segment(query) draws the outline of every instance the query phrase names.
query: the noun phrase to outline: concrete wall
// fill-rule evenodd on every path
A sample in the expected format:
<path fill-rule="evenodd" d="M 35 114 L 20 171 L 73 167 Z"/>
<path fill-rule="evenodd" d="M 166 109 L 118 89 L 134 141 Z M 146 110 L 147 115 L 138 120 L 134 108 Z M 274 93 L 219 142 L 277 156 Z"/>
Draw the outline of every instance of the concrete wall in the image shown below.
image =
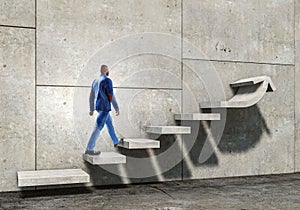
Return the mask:
<path fill-rule="evenodd" d="M 17 0 L 19 1 L 13 0 L 15 1 L 7 0 L 1 0 L 0 8 L 1 12 L 0 19 L 0 25 L 7 26 L 28 27 L 35 27 L 35 0 Z"/>
<path fill-rule="evenodd" d="M 199 127 L 199 133 L 195 145 L 190 145 L 190 137 L 186 137 L 185 143 L 192 148 L 184 163 L 184 179 L 253 175 L 294 172 L 295 152 L 294 119 L 295 93 L 294 68 L 294 1 L 240 1 L 236 2 L 228 1 L 206 1 L 186 0 L 183 7 L 183 37 L 191 42 L 199 48 L 205 56 L 197 56 L 189 47 L 183 46 L 183 55 L 185 63 L 190 67 L 183 70 L 183 77 L 187 88 L 195 92 L 203 88 L 203 84 L 197 82 L 195 75 L 202 75 L 206 80 L 207 69 L 216 71 L 223 82 L 226 99 L 234 95 L 229 86 L 230 82 L 243 78 L 264 75 L 270 76 L 276 85 L 277 91 L 273 93 L 269 93 L 255 106 L 245 109 L 228 109 L 226 114 L 226 125 L 222 136 L 210 159 L 203 163 L 198 162 L 199 155 L 207 136 L 204 121 Z M 196 100 L 199 103 L 209 100 L 207 91 L 195 94 Z M 183 112 L 197 111 L 198 107 L 191 107 L 189 100 L 183 100 Z M 206 68 L 209 64 L 212 68 Z"/>
<path fill-rule="evenodd" d="M 82 168 L 91 174 L 91 185 L 105 185 L 125 183 L 134 183 L 183 179 L 254 175 L 295 172 L 300 170 L 299 147 L 299 63 L 299 24 L 300 2 L 296 0 L 231 1 L 221 0 L 158 0 L 150 1 L 136 0 L 122 1 L 91 0 L 63 1 L 59 0 L 9 1 L 2 0 L 0 20 L 0 84 L 1 88 L 0 117 L 0 191 L 17 191 L 16 172 L 24 170 L 68 168 Z M 127 165 L 94 167 L 84 163 L 81 156 L 94 125 L 94 118 L 88 117 L 88 103 L 89 87 L 92 81 L 99 73 L 99 66 L 102 62 L 108 64 L 111 69 L 110 73 L 115 85 L 115 91 L 121 110 L 121 115 L 113 118 L 118 137 L 146 137 L 159 138 L 162 148 L 157 150 L 119 151 L 129 157 Z M 213 154 L 206 162 L 199 163 L 198 159 L 209 132 L 209 123 L 184 122 L 192 127 L 193 134 L 189 136 L 150 136 L 143 131 L 146 125 L 176 125 L 172 114 L 180 112 L 200 112 L 198 104 L 208 100 L 210 91 L 219 96 L 229 98 L 234 94 L 228 84 L 243 77 L 269 75 L 277 88 L 277 92 L 269 93 L 255 106 L 244 109 L 230 109 L 222 113 L 222 118 L 226 118 L 224 132 L 217 147 L 212 146 Z M 97 145 L 102 152 L 114 150 L 105 128 Z M 134 176 L 145 171 L 150 177 Z M 221 83 L 211 79 L 212 74 L 217 75 Z M 149 162 L 139 161 L 139 158 L 149 158 Z M 189 148 L 188 154 L 182 157 Z M 222 125 L 214 122 L 217 127 Z"/>
<path fill-rule="evenodd" d="M 34 1 L 2 1 L 0 4 L 1 9 L 0 22 L 0 96 L 0 145 L 0 191 L 7 191 L 18 190 L 17 185 L 16 172 L 20 170 L 35 170 L 35 75 L 35 32 L 34 28 L 27 28 L 35 25 L 34 16 L 35 12 L 34 7 Z"/>

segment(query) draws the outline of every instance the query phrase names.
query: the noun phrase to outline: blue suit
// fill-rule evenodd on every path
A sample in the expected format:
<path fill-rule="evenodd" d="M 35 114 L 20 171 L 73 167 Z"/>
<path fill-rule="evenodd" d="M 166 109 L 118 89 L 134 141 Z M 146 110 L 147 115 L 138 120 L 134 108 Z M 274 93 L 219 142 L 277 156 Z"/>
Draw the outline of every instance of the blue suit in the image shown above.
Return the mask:
<path fill-rule="evenodd" d="M 115 97 L 113 93 L 113 84 L 111 80 L 105 75 L 101 75 L 100 78 L 95 79 L 92 85 L 91 92 L 89 100 L 90 104 L 90 111 L 97 110 L 98 114 L 95 127 L 87 145 L 86 151 L 93 151 L 100 133 L 106 123 L 106 125 L 109 133 L 114 145 L 118 144 L 119 140 L 116 136 L 114 128 L 112 123 L 112 119 L 109 112 L 111 111 L 111 102 L 115 110 L 119 112 L 119 108 Z M 96 98 L 96 103 L 94 102 Z"/>

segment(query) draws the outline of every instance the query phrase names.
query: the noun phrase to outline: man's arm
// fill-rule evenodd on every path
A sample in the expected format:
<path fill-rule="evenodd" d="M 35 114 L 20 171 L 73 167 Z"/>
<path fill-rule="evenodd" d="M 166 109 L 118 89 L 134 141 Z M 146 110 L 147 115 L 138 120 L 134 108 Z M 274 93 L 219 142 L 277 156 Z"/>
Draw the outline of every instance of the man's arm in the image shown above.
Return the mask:
<path fill-rule="evenodd" d="M 94 111 L 94 103 L 95 99 L 94 88 L 94 81 L 91 88 L 90 97 L 89 95 L 89 99 L 90 113 L 89 111 L 90 116 L 92 116 Z"/>
<path fill-rule="evenodd" d="M 90 108 L 90 113 L 89 111 L 90 116 L 92 116 L 94 111 L 94 101 L 95 97 L 93 91 L 90 92 L 89 102 Z"/>
<path fill-rule="evenodd" d="M 119 108 L 115 95 L 113 95 L 112 104 L 116 112 L 116 116 L 120 115 L 119 114 Z"/>

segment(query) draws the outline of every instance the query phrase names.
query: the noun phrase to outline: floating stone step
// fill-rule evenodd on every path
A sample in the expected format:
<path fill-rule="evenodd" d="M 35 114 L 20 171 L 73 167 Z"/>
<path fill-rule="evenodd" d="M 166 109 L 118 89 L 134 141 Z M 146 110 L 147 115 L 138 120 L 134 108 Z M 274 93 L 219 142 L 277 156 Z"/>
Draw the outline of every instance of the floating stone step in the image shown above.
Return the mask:
<path fill-rule="evenodd" d="M 101 152 L 100 155 L 93 155 L 83 154 L 83 159 L 93 165 L 101 165 L 118 164 L 122 164 L 126 163 L 126 156 L 120 154 L 115 152 Z"/>
<path fill-rule="evenodd" d="M 43 186 L 50 185 L 54 185 L 73 184 L 86 183 L 90 182 L 90 176 L 84 171 L 80 169 L 61 169 L 59 170 L 47 170 L 27 171 L 23 171 L 17 172 L 18 182 L 18 187 Z"/>
<path fill-rule="evenodd" d="M 189 134 L 191 133 L 191 129 L 190 127 L 178 126 L 149 126 L 147 127 L 146 128 L 146 132 L 156 134 Z"/>
<path fill-rule="evenodd" d="M 160 141 L 149 139 L 124 139 L 122 143 L 117 146 L 122 147 L 128 149 L 153 149 L 160 148 Z"/>
<path fill-rule="evenodd" d="M 221 118 L 220 114 L 218 113 L 187 113 L 183 114 L 175 114 L 175 120 L 183 120 L 181 121 L 188 120 L 194 121 L 207 120 L 220 120 Z"/>

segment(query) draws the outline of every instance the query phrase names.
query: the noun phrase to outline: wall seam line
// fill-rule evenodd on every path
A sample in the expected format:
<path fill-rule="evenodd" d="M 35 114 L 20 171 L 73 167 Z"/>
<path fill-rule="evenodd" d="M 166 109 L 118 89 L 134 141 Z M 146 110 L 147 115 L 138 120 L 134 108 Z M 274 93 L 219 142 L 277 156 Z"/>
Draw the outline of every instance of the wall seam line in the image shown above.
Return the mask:
<path fill-rule="evenodd" d="M 37 170 L 37 28 L 37 0 L 35 0 L 35 170 Z"/>
<path fill-rule="evenodd" d="M 125 89 L 142 90 L 182 90 L 182 88 L 169 88 L 165 87 L 167 88 L 161 87 L 163 88 L 157 87 L 114 87 L 114 89 Z M 42 84 L 44 85 L 40 84 L 35 85 L 38 87 L 49 87 L 66 88 L 90 88 L 90 86 L 85 85 L 79 86 L 81 85 L 60 85 Z"/>
<path fill-rule="evenodd" d="M 296 0 L 294 0 L 294 152 L 293 171 L 296 172 L 296 130 L 297 126 L 296 113 Z"/>
<path fill-rule="evenodd" d="M 291 64 L 277 63 L 270 63 L 256 62 L 246 61 L 230 60 L 225 60 L 209 59 L 193 58 L 183 58 L 183 60 L 190 60 L 201 61 L 218 62 L 235 63 L 247 64 L 251 64 L 266 65 L 284 66 L 295 66 L 295 64 Z"/>
<path fill-rule="evenodd" d="M 7 25 L 2 25 L 1 23 L 0 27 L 10 28 L 14 28 L 27 29 L 35 30 L 37 28 L 33 27 L 25 26 L 21 26 Z"/>
<path fill-rule="evenodd" d="M 181 113 L 183 113 L 183 84 L 184 86 L 183 77 L 183 0 L 181 0 L 181 32 Z M 181 175 L 181 179 L 182 181 L 184 177 L 183 173 L 184 168 L 183 163 L 184 165 L 183 154 L 183 137 L 182 135 L 180 139 L 181 143 Z"/>

